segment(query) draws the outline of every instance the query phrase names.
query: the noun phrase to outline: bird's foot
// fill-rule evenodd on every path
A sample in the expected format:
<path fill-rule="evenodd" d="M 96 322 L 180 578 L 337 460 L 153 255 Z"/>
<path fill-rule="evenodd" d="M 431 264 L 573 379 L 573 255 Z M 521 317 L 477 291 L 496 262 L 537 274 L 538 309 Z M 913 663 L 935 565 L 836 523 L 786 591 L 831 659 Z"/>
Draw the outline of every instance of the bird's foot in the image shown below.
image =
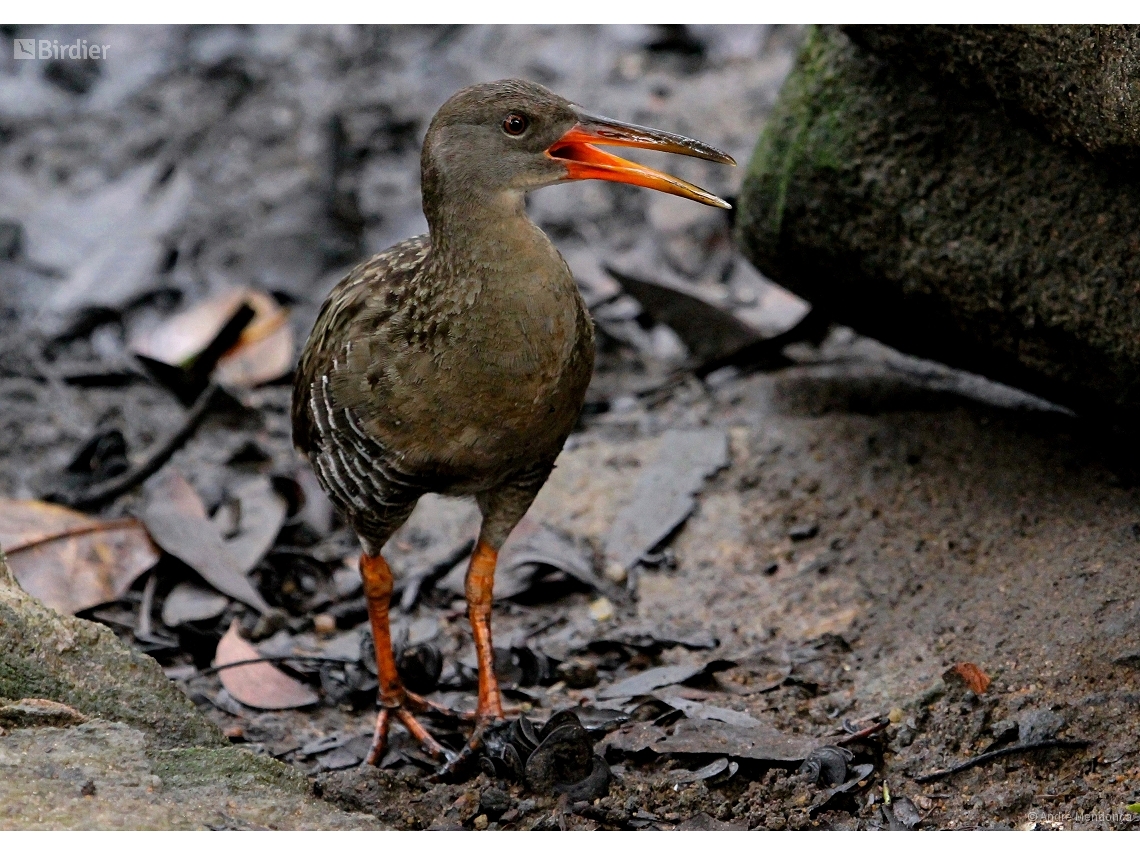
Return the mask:
<path fill-rule="evenodd" d="M 432 774 L 428 780 L 434 783 L 450 781 L 473 761 L 484 747 L 484 737 L 489 727 L 505 720 L 502 714 L 492 717 L 476 717 L 476 726 L 472 735 L 467 741 L 459 752 L 448 756 L 445 763 Z"/>
<path fill-rule="evenodd" d="M 389 727 L 393 718 L 399 721 L 412 737 L 417 740 L 428 754 L 435 759 L 450 762 L 456 757 L 456 753 L 446 750 L 415 717 L 408 707 L 419 705 L 414 701 L 410 704 L 405 703 L 394 707 L 385 706 L 378 711 L 371 747 L 365 762 L 370 765 L 379 766 L 387 747 Z M 420 702 L 425 700 L 415 696 Z"/>
<path fill-rule="evenodd" d="M 412 692 L 405 690 L 405 701 L 404 706 L 417 712 L 423 712 L 432 713 L 444 717 L 468 722 L 475 721 L 477 717 L 477 713 L 473 711 L 466 711 L 456 710 Z"/>

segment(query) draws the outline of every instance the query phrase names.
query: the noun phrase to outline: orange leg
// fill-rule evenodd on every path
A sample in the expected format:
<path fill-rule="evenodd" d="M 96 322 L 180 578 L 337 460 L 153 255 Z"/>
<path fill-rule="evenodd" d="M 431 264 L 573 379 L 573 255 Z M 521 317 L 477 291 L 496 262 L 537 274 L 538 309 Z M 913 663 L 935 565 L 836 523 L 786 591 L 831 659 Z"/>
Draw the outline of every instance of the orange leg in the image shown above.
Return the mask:
<path fill-rule="evenodd" d="M 472 556 L 466 578 L 465 591 L 468 604 L 468 613 L 472 628 L 478 663 L 479 685 L 476 719 L 480 724 L 503 717 L 501 693 L 495 673 L 490 624 L 494 575 L 497 559 L 497 551 L 480 539 Z"/>
<path fill-rule="evenodd" d="M 447 780 L 472 759 L 482 746 L 484 733 L 488 724 L 504 717 L 501 693 L 494 669 L 494 660 L 490 626 L 494 573 L 497 560 L 497 551 L 480 539 L 471 558 L 466 578 L 465 591 L 476 650 L 479 674 L 479 687 L 475 731 L 461 751 L 437 771 L 432 780 Z"/>
<path fill-rule="evenodd" d="M 389 617 L 389 604 L 393 586 L 391 571 L 383 556 L 361 555 L 360 567 L 373 635 L 379 684 L 378 714 L 372 744 L 366 762 L 372 765 L 378 765 L 386 749 L 388 730 L 393 713 L 413 737 L 417 738 L 432 757 L 443 758 L 448 754 L 443 748 L 410 713 L 406 707 L 413 706 L 424 710 L 428 705 L 424 699 L 411 695 L 405 690 L 399 677 L 391 644 Z"/>

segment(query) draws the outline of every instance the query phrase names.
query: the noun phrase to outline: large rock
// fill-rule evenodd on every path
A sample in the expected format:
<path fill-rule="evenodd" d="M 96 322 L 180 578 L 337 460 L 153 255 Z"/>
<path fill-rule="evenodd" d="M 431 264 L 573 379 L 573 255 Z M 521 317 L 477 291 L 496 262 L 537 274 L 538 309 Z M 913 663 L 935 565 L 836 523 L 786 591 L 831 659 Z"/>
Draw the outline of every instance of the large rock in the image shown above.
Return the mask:
<path fill-rule="evenodd" d="M 862 48 L 836 27 L 811 31 L 755 151 L 741 196 L 737 236 L 744 252 L 765 274 L 829 311 L 838 320 L 898 348 L 993 377 L 1076 409 L 1135 419 L 1140 409 L 1140 186 L 1110 158 L 1092 159 L 1078 148 L 1052 143 L 1040 127 L 1062 121 L 1042 107 L 1038 123 L 1015 121 L 1005 105 L 978 83 L 970 91 L 947 81 L 947 74 L 922 74 L 891 45 L 885 58 Z M 1072 132 L 1070 136 L 1092 150 L 1118 150 L 1133 132 L 1129 123 L 1094 139 Z M 1099 115 L 1091 106 L 1063 114 L 1093 123 Z M 980 48 L 970 67 L 987 68 L 987 55 Z M 1015 65 L 999 89 L 1009 95 Z"/>
<path fill-rule="evenodd" d="M 1140 155 L 1140 27 L 1133 25 L 1091 26 L 1022 25 L 1006 26 L 979 26 L 908 25 L 844 27 L 844 31 L 859 44 L 897 64 L 907 64 L 924 75 L 940 77 L 963 88 L 992 96 L 1057 142 L 1079 146 L 1094 155 L 1130 160 Z"/>
<path fill-rule="evenodd" d="M 0 699 L 41 698 L 61 702 L 89 716 L 126 723 L 151 734 L 157 745 L 215 747 L 229 745 L 219 730 L 196 710 L 188 697 L 170 682 L 155 660 L 123 645 L 108 628 L 92 622 L 59 614 L 20 589 L 0 551 Z"/>
<path fill-rule="evenodd" d="M 305 775 L 278 761 L 231 745 L 167 678 L 154 660 L 124 646 L 106 627 L 54 612 L 19 589 L 0 551 L 0 829 L 191 829 L 208 828 L 375 829 L 384 827 L 372 817 L 345 812 L 313 796 Z"/>

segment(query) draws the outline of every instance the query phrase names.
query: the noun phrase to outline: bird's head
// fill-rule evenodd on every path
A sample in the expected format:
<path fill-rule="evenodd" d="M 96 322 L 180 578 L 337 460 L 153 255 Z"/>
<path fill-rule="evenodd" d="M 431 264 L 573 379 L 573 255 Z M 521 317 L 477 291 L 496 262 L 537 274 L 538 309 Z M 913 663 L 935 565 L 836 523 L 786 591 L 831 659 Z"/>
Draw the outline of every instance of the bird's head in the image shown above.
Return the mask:
<path fill-rule="evenodd" d="M 454 191 L 480 196 L 514 195 L 560 182 L 593 178 L 647 187 L 727 209 L 728 203 L 694 185 L 667 174 L 605 152 L 598 145 L 643 148 L 692 156 L 720 163 L 735 164 L 733 157 L 709 145 L 671 133 L 621 122 L 592 114 L 537 84 L 521 80 L 505 80 L 472 86 L 455 94 L 440 109 L 430 124 L 424 143 L 423 162 L 425 180 L 455 186 Z"/>

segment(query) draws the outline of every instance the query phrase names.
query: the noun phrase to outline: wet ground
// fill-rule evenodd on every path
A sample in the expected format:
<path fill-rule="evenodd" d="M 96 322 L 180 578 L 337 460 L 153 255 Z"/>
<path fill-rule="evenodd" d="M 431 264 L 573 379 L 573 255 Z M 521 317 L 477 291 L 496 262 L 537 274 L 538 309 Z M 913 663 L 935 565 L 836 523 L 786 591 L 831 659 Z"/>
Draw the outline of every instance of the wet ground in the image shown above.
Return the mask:
<path fill-rule="evenodd" d="M 248 577 L 275 610 L 267 618 L 232 595 L 207 608 L 204 581 L 169 554 L 117 603 L 83 611 L 154 654 L 233 741 L 296 766 L 328 800 L 400 828 L 813 828 L 1132 827 L 1126 806 L 1139 801 L 1140 617 L 1134 592 L 1140 534 L 1136 486 L 1107 431 L 1012 390 L 897 354 L 841 328 L 790 346 L 780 367 L 692 374 L 731 334 L 723 325 L 696 337 L 627 277 L 684 288 L 766 336 L 789 329 L 806 309 L 733 256 L 726 216 L 658 194 L 589 182 L 535 193 L 530 210 L 566 254 L 598 319 L 602 348 L 585 415 L 532 511 L 519 561 L 508 570 L 493 620 L 507 700 L 540 725 L 558 710 L 576 710 L 610 771 L 609 784 L 568 790 L 581 774 L 511 777 L 499 764 L 454 783 L 430 783 L 431 762 L 398 729 L 380 770 L 359 765 L 375 713 L 362 600 L 351 569 L 357 547 L 327 511 L 289 440 L 287 379 L 234 385 L 165 469 L 183 474 L 230 543 L 254 526 L 240 520 L 262 483 L 281 497 L 282 517 Z M 60 490 L 78 450 L 93 437 L 119 433 L 131 464 L 184 420 L 187 405 L 133 362 L 131 345 L 177 312 L 242 285 L 267 292 L 287 310 L 296 349 L 323 295 L 350 262 L 420 229 L 415 165 L 425 121 L 450 92 L 474 80 L 523 74 L 602 113 L 695 135 L 745 160 L 796 50 L 792 29 L 459 28 L 453 29 L 101 30 L 97 39 L 121 47 L 104 66 L 5 62 L 0 88 L 0 233 L 13 236 L 0 272 L 5 312 L 0 330 L 0 494 L 22 501 Z M 457 576 L 473 521 L 465 505 L 428 501 L 390 551 L 405 580 L 395 624 L 407 671 L 456 708 L 473 707 L 472 652 Z M 263 656 L 312 656 L 280 663 L 318 702 L 269 712 L 241 703 L 210 667 L 218 640 L 234 620 Z M 741 170 L 669 161 L 668 169 L 730 197 Z M 101 517 L 143 516 L 159 504 L 153 482 L 96 510 Z M 992 750 L 1006 752 L 931 783 L 916 780 Z M 446 720 L 424 720 L 456 748 L 467 731 Z M 179 583 L 204 613 L 167 612 Z M 79 29 L 48 37 L 96 39 Z"/>

